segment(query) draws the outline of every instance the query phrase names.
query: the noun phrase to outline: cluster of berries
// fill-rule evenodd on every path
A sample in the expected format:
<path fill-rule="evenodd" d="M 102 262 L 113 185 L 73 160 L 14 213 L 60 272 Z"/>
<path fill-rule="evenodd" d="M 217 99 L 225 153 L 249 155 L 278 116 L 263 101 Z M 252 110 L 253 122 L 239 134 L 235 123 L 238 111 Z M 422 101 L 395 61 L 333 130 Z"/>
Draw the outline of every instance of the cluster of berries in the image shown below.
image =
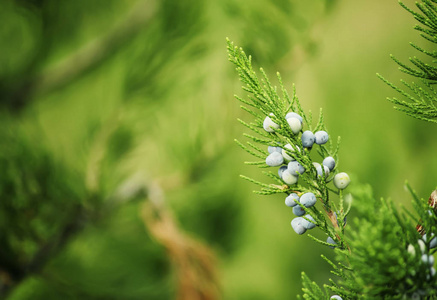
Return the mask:
<path fill-rule="evenodd" d="M 273 167 L 279 167 L 278 174 L 282 181 L 289 185 L 297 184 L 299 176 L 303 174 L 307 169 L 294 157 L 302 153 L 300 148 L 296 145 L 287 144 L 282 147 L 276 146 L 268 146 L 268 152 L 269 154 L 266 159 L 266 165 Z M 308 208 L 314 206 L 317 200 L 313 193 L 305 193 L 300 196 L 295 193 L 291 193 L 285 200 L 286 205 L 293 208 L 293 212 L 297 217 L 291 221 L 291 225 L 295 232 L 300 235 L 306 232 L 306 230 L 314 228 L 316 224 L 315 220 L 307 213 L 303 207 Z M 326 144 L 329 140 L 329 136 L 327 132 L 322 130 L 315 133 L 308 130 L 301 133 L 301 138 L 302 148 L 311 149 L 314 144 L 321 145 Z M 326 179 L 336 166 L 336 162 L 333 157 L 329 156 L 323 159 L 322 164 L 314 163 L 313 164 L 318 176 Z M 303 119 L 298 113 L 290 112 L 284 117 L 294 135 L 299 134 L 302 130 L 302 125 Z M 345 189 L 351 181 L 347 173 L 339 173 L 334 176 L 333 181 L 334 185 L 339 189 Z M 280 125 L 273 122 L 271 118 L 274 114 L 271 114 L 264 119 L 263 126 L 265 131 L 272 133 L 279 129 Z M 328 237 L 328 243 L 335 244 L 333 239 Z"/>
<path fill-rule="evenodd" d="M 419 248 L 421 252 L 420 258 L 422 263 L 426 266 L 430 268 L 430 274 L 427 275 L 427 280 L 429 280 L 436 275 L 436 271 L 434 267 L 433 267 L 435 260 L 433 256 L 428 253 L 426 244 L 428 244 L 429 249 L 432 249 L 437 247 L 437 238 L 432 234 L 429 242 L 426 234 L 425 234 L 418 241 Z M 415 247 L 411 244 L 409 244 L 407 248 L 408 252 L 413 256 L 416 256 L 416 252 Z"/>
<path fill-rule="evenodd" d="M 273 167 L 280 166 L 278 173 L 279 177 L 288 185 L 296 184 L 298 181 L 299 175 L 303 174 L 306 170 L 299 162 L 294 159 L 293 153 L 300 153 L 301 149 L 297 146 L 286 144 L 283 148 L 279 147 L 269 146 L 268 149 L 269 154 L 266 159 L 266 165 Z M 326 131 L 318 131 L 314 134 L 308 130 L 302 133 L 301 138 L 302 145 L 304 148 L 311 149 L 314 144 L 322 145 L 328 142 L 329 136 Z M 334 170 L 336 163 L 333 157 L 329 156 L 323 159 L 322 165 L 318 163 L 313 163 L 319 177 L 323 177 L 327 178 L 330 173 Z M 298 134 L 302 129 L 302 124 L 303 120 L 301 116 L 293 112 L 289 112 L 285 117 L 293 133 Z M 345 189 L 351 181 L 347 173 L 339 173 L 335 175 L 333 182 L 336 187 L 340 189 Z M 263 128 L 268 132 L 273 132 L 281 127 L 273 121 L 268 115 L 263 122 Z"/>
<path fill-rule="evenodd" d="M 281 179 L 287 184 L 291 185 L 297 183 L 299 175 L 303 174 L 305 172 L 305 168 L 298 162 L 294 158 L 287 154 L 285 150 L 280 147 L 275 147 L 269 146 L 267 151 L 271 154 L 266 158 L 266 164 L 270 166 L 281 166 L 278 170 L 278 174 Z M 294 150 L 290 144 L 285 144 L 284 148 L 290 150 L 288 151 L 294 152 Z M 288 161 L 288 165 L 283 165 L 283 164 Z M 297 147 L 297 152 L 301 150 Z"/>
<path fill-rule="evenodd" d="M 422 237 L 423 241 L 425 242 L 429 242 L 429 246 L 430 249 L 436 248 L 437 246 L 437 237 L 433 236 L 435 235 L 433 234 L 432 233 L 429 241 L 428 240 L 427 234 L 424 234 Z"/>
<path fill-rule="evenodd" d="M 291 225 L 295 232 L 300 235 L 306 232 L 306 230 L 314 228 L 316 226 L 314 218 L 308 214 L 305 215 L 305 211 L 300 205 L 296 204 L 299 203 L 308 208 L 314 206 L 317 201 L 316 197 L 313 193 L 310 192 L 302 194 L 300 198 L 296 193 L 292 193 L 286 197 L 285 202 L 286 205 L 293 208 L 293 212 L 297 217 L 291 221 Z"/>

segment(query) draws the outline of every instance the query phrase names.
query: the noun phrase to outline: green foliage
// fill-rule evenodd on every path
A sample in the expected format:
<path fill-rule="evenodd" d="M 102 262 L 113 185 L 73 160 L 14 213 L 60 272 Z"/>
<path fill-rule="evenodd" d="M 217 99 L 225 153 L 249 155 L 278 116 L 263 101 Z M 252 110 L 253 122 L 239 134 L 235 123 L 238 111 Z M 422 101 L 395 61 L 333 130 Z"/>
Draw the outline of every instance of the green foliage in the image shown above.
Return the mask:
<path fill-rule="evenodd" d="M 55 160 L 46 149 L 40 146 L 35 146 L 35 141 L 28 140 L 20 131 L 9 129 L 0 132 L 0 168 L 4 171 L 0 173 L 0 232 L 0 239 L 2 246 L 0 250 L 0 261 L 7 264 L 17 277 L 23 276 L 21 266 L 26 265 L 30 268 L 40 251 L 50 243 L 53 239 L 57 240 L 61 238 L 65 227 L 70 225 L 77 216 L 87 198 L 80 176 L 69 170 L 60 162 Z M 2 124 L 3 128 L 7 128 L 11 125 L 3 121 Z"/>
<path fill-rule="evenodd" d="M 302 283 L 303 287 L 302 289 L 304 293 L 303 298 L 307 300 L 316 300 L 325 299 L 329 298 L 325 290 L 325 292 L 324 293 L 316 283 L 311 281 L 305 273 L 302 273 Z"/>
<path fill-rule="evenodd" d="M 365 197 L 359 197 L 355 199 L 358 212 L 366 204 L 372 203 L 378 208 L 364 218 L 355 219 L 355 224 L 356 231 L 351 232 L 350 242 L 352 253 L 346 256 L 345 261 L 348 261 L 353 272 L 353 277 L 343 283 L 349 292 L 345 295 L 352 299 L 353 294 L 358 294 L 363 299 L 379 297 L 394 298 L 413 293 L 417 290 L 422 289 L 422 284 L 426 284 L 425 277 L 428 272 L 418 272 L 424 269 L 421 265 L 420 256 L 413 256 L 409 254 L 407 248 L 408 244 L 416 245 L 419 236 L 415 229 L 415 223 L 403 214 L 399 214 L 391 202 L 382 200 L 378 201 L 371 195 L 365 195 Z M 421 275 L 415 277 L 410 275 L 417 274 Z M 431 288 L 435 283 L 429 284 Z M 421 251 L 417 249 L 417 254 Z"/>
<path fill-rule="evenodd" d="M 412 47 L 421 53 L 426 58 L 410 57 L 411 67 L 393 56 L 391 56 L 395 62 L 399 65 L 402 72 L 419 79 L 421 84 L 411 83 L 401 80 L 402 84 L 406 87 L 407 91 L 396 86 L 378 74 L 379 77 L 386 83 L 402 95 L 406 100 L 397 99 L 395 97 L 387 99 L 395 104 L 395 109 L 405 113 L 408 115 L 421 120 L 437 123 L 437 112 L 436 101 L 437 92 L 434 85 L 437 83 L 437 69 L 434 65 L 437 57 L 437 53 L 435 50 L 429 51 L 414 43 L 410 43 Z M 414 17 L 422 25 L 416 25 L 415 29 L 420 32 L 420 36 L 433 44 L 437 44 L 437 7 L 434 0 L 422 0 L 420 3 L 416 1 L 416 5 L 421 12 L 415 12 L 400 1 L 401 6 L 414 16 Z"/>
<path fill-rule="evenodd" d="M 406 299 L 420 296 L 424 299 L 435 299 L 437 284 L 435 276 L 431 275 L 431 270 L 430 266 L 422 262 L 422 255 L 432 255 L 436 249 L 429 249 L 429 242 L 422 250 L 420 245 L 421 235 L 416 231 L 415 224 L 419 214 L 425 218 L 422 224 L 434 224 L 426 228 L 427 232 L 436 232 L 437 216 L 434 210 L 430 211 L 426 199 L 420 199 L 412 192 L 414 206 L 418 209 L 415 214 L 408 211 L 400 213 L 390 200 L 376 200 L 368 188 L 363 186 L 354 189 L 354 208 L 359 216 L 354 219 L 353 230 L 349 230 L 348 241 L 352 252 L 336 250 L 336 263 L 326 258 L 333 268 L 332 273 L 338 277 L 338 282 L 330 281 L 326 288 L 346 299 Z M 303 289 L 305 299 L 316 299 L 311 295 L 321 290 L 313 284 L 309 285 L 309 280 L 305 278 Z"/>

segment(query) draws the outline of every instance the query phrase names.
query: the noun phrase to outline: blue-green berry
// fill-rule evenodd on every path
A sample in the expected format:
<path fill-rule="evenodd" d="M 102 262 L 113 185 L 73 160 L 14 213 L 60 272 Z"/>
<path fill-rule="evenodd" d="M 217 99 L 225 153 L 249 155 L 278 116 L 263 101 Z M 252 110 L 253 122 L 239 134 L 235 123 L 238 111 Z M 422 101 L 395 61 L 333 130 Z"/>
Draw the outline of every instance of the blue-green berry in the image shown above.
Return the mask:
<path fill-rule="evenodd" d="M 423 240 L 419 239 L 418 241 L 419 247 L 423 255 L 424 252 L 425 253 L 426 250 L 426 246 Z"/>
<path fill-rule="evenodd" d="M 306 232 L 306 228 L 302 225 L 302 222 L 306 220 L 302 219 L 304 218 L 298 217 L 296 218 L 295 218 L 291 221 L 291 225 L 295 232 L 300 235 Z"/>
<path fill-rule="evenodd" d="M 285 170 L 287 170 L 287 166 L 281 166 L 278 170 L 278 174 L 281 179 L 282 179 L 282 175 Z"/>
<path fill-rule="evenodd" d="M 430 254 L 429 257 L 429 262 L 430 266 L 433 266 L 435 262 L 435 260 L 434 256 Z"/>
<path fill-rule="evenodd" d="M 315 165 L 317 173 L 318 176 L 321 177 L 323 176 L 322 166 L 322 165 L 321 165 L 317 163 L 317 165 Z M 323 169 L 325 174 L 324 176 L 327 177 L 329 176 L 330 171 L 328 167 L 324 165 L 323 165 Z"/>
<path fill-rule="evenodd" d="M 427 254 L 423 254 L 421 257 L 422 262 L 426 264 L 428 264 L 428 255 Z"/>
<path fill-rule="evenodd" d="M 294 134 L 296 134 L 300 132 L 302 128 L 302 123 L 299 119 L 292 117 L 287 119 L 286 119 L 290 127 L 290 128 Z"/>
<path fill-rule="evenodd" d="M 305 168 L 297 161 L 290 161 L 288 165 L 288 170 L 289 170 L 291 174 L 297 174 L 295 175 L 303 174 L 305 172 Z"/>
<path fill-rule="evenodd" d="M 335 186 L 339 189 L 345 189 L 349 184 L 351 180 L 350 179 L 348 174 L 343 172 L 341 173 L 336 174 L 333 181 L 334 185 Z"/>
<path fill-rule="evenodd" d="M 286 197 L 285 202 L 285 204 L 289 207 L 293 207 L 297 205 L 297 202 L 299 202 L 299 196 L 295 193 L 291 193 L 290 195 Z"/>
<path fill-rule="evenodd" d="M 338 295 L 334 295 L 330 297 L 330 300 L 344 300 Z"/>
<path fill-rule="evenodd" d="M 306 207 L 311 207 L 315 205 L 317 201 L 316 197 L 313 193 L 309 192 L 304 194 L 300 197 L 300 203 Z"/>
<path fill-rule="evenodd" d="M 275 129 L 279 129 L 280 127 L 281 126 L 273 122 L 269 116 L 268 116 L 264 119 L 263 124 L 263 126 L 264 130 L 271 133 L 275 131 Z M 273 114 L 270 114 L 270 116 L 273 116 Z"/>
<path fill-rule="evenodd" d="M 336 164 L 334 158 L 330 156 L 329 156 L 324 159 L 322 164 L 327 167 L 328 167 L 331 172 L 335 167 Z"/>
<path fill-rule="evenodd" d="M 431 234 L 431 240 L 429 241 L 427 239 L 427 234 L 424 234 L 422 237 L 422 238 L 425 242 L 429 242 L 429 247 L 431 249 L 435 248 L 436 246 L 437 248 L 437 238 L 433 235 L 435 234 Z"/>
<path fill-rule="evenodd" d="M 303 147 L 307 148 L 311 148 L 313 145 L 315 141 L 315 135 L 310 131 L 304 131 L 301 137 L 301 139 Z"/>
<path fill-rule="evenodd" d="M 329 244 L 336 245 L 337 245 L 335 241 L 330 237 L 328 237 L 326 242 Z M 333 249 L 336 247 L 332 246 L 328 246 Z"/>
<path fill-rule="evenodd" d="M 266 160 L 266 164 L 273 167 L 276 166 L 280 166 L 284 161 L 283 156 L 278 152 L 274 152 L 267 156 Z"/>
<path fill-rule="evenodd" d="M 296 118 L 302 123 L 303 123 L 303 119 L 299 114 L 292 112 L 290 112 L 286 114 L 285 118 L 288 119 L 294 117 L 292 118 Z"/>
<path fill-rule="evenodd" d="M 286 144 L 282 150 L 282 155 L 286 161 L 294 161 L 295 159 L 291 156 L 287 154 L 286 149 L 291 153 L 300 152 L 300 150 L 298 146 L 295 146 L 295 148 L 290 144 Z"/>
<path fill-rule="evenodd" d="M 302 222 L 302 225 L 307 229 L 314 229 L 312 228 L 316 227 L 316 223 L 314 219 L 311 215 L 308 214 L 306 215 L 305 216 L 306 219 L 305 218 Z M 306 220 L 307 218 L 308 220 Z"/>
<path fill-rule="evenodd" d="M 423 254 L 421 258 L 422 262 L 429 265 L 429 266 L 433 266 L 435 261 L 433 256 L 431 255 Z"/>
<path fill-rule="evenodd" d="M 319 131 L 315 133 L 315 143 L 319 145 L 321 145 L 327 143 L 329 139 L 329 136 L 327 132 L 325 131 Z"/>
<path fill-rule="evenodd" d="M 430 249 L 436 248 L 437 246 L 437 238 L 434 237 L 433 240 L 432 238 L 429 245 Z"/>
<path fill-rule="evenodd" d="M 303 216 L 305 213 L 305 211 L 301 206 L 297 205 L 293 207 L 293 213 L 297 216 Z"/>
<path fill-rule="evenodd" d="M 278 152 L 280 153 L 282 152 L 282 148 L 280 147 L 268 146 L 268 153 L 270 153 L 270 154 L 274 152 Z"/>
<path fill-rule="evenodd" d="M 296 184 L 298 182 L 298 178 L 297 174 L 291 174 L 291 172 L 287 169 L 283 171 L 281 179 L 287 184 L 290 185 Z"/>
<path fill-rule="evenodd" d="M 416 251 L 413 245 L 411 244 L 409 244 L 407 248 L 407 250 L 410 255 L 414 257 L 416 255 Z"/>

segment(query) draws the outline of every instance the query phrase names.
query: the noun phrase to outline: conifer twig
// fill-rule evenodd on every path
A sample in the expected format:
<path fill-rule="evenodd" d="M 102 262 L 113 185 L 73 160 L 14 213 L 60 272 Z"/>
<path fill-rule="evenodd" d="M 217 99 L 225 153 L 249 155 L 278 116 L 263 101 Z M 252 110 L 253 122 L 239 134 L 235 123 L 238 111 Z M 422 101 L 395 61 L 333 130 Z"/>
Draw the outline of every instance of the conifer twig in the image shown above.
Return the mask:
<path fill-rule="evenodd" d="M 152 236 L 161 244 L 165 247 L 177 273 L 178 287 L 177 300 L 213 300 L 218 299 L 219 293 L 215 263 L 215 256 L 209 248 L 198 241 L 188 236 L 180 230 L 169 210 L 165 207 L 163 192 L 157 183 L 155 182 L 148 185 L 148 200 L 143 203 L 141 214 L 142 219 L 146 227 Z"/>

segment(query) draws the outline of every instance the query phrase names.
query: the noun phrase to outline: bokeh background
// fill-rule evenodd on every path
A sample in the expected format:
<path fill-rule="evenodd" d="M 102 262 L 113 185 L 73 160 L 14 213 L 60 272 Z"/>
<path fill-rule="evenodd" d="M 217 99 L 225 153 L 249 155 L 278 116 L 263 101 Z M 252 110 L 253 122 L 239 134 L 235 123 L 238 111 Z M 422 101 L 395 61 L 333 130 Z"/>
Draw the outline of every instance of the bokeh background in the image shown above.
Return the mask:
<path fill-rule="evenodd" d="M 229 38 L 253 56 L 254 65 L 273 75 L 279 70 L 290 91 L 294 82 L 304 109 L 316 112 L 323 108 L 327 127 L 332 135 L 341 135 L 340 169 L 351 174 L 354 185 L 369 184 L 376 197 L 392 198 L 395 202 L 409 206 L 410 197 L 403 187 L 407 179 L 421 197 L 427 198 L 436 185 L 434 172 L 437 168 L 435 125 L 415 120 L 395 111 L 385 97 L 398 95 L 375 76 L 377 72 L 397 84 L 403 76 L 389 57 L 390 52 L 403 61 L 416 54 L 407 42 L 428 46 L 413 29 L 415 21 L 396 1 L 294 0 L 223 1 L 181 0 L 86 0 L 66 1 L 44 0 L 1 0 L 0 8 L 0 297 L 18 299 L 295 299 L 301 288 L 300 274 L 303 270 L 316 282 L 327 283 L 330 268 L 320 257 L 321 253 L 330 255 L 330 250 L 294 233 L 289 225 L 293 214 L 284 205 L 282 196 L 259 196 L 252 193 L 256 187 L 239 178 L 239 174 L 258 177 L 259 169 L 242 164 L 249 157 L 233 142 L 246 130 L 235 119 L 250 119 L 232 95 L 244 95 L 233 66 L 227 60 L 225 37 Z"/>

